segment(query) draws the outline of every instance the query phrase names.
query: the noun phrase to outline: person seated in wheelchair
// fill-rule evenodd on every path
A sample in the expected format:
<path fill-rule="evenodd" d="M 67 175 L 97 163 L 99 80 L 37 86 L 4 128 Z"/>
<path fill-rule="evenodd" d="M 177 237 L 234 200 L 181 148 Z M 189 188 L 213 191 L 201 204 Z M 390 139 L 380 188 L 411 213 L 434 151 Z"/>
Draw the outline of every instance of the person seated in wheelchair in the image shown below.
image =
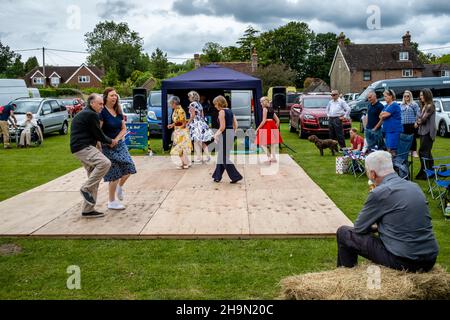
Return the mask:
<path fill-rule="evenodd" d="M 37 123 L 35 119 L 33 119 L 33 114 L 30 112 L 28 112 L 24 121 L 20 125 L 20 141 L 18 146 L 21 148 L 25 148 L 32 145 L 32 143 L 39 144 L 43 141 L 43 136 L 40 128 Z"/>

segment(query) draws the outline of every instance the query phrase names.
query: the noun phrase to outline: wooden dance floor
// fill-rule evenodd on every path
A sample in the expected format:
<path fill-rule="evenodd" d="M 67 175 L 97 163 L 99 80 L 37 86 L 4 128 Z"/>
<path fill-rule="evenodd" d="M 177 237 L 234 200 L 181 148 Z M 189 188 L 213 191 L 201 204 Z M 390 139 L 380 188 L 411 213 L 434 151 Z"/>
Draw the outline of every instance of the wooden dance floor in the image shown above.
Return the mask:
<path fill-rule="evenodd" d="M 106 213 L 106 217 L 99 219 L 82 219 L 80 211 L 82 201 L 79 189 L 86 177 L 84 170 L 80 169 L 41 186 L 0 203 L 0 237 L 7 237 L 79 238 L 150 239 L 193 239 L 206 238 L 229 239 L 311 237 L 333 236 L 340 225 L 352 225 L 349 220 L 324 193 L 288 155 L 282 155 L 278 165 L 257 164 L 257 155 L 247 156 L 239 155 L 234 160 L 245 179 L 237 185 L 230 185 L 227 174 L 219 185 L 214 183 L 211 177 L 215 165 L 194 165 L 190 170 L 176 170 L 169 157 L 134 157 L 139 174 L 131 177 L 125 189 L 125 211 L 110 211 L 106 210 L 107 196 L 107 184 L 101 183 L 97 209 Z"/>

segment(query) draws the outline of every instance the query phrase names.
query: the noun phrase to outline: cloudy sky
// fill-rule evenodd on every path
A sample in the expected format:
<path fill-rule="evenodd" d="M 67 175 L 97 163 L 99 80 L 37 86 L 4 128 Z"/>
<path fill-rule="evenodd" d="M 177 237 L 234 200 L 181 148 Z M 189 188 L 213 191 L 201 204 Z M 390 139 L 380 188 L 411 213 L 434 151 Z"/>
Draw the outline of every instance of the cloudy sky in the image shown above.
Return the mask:
<path fill-rule="evenodd" d="M 151 0 L 62 0 L 58 1 L 0 0 L 0 41 L 15 50 L 31 49 L 45 46 L 49 48 L 79 51 L 85 51 L 84 35 L 93 29 L 98 22 L 105 20 L 113 20 L 117 22 L 127 22 L 133 30 L 137 31 L 144 40 L 144 48 L 149 54 L 158 47 L 165 51 L 173 62 L 181 62 L 199 52 L 207 41 L 219 42 L 223 45 L 234 45 L 245 29 L 250 25 L 261 31 L 273 29 L 290 21 L 304 21 L 317 33 L 325 32 L 344 33 L 355 43 L 392 43 L 401 42 L 401 37 L 408 29 L 412 35 L 412 40 L 419 43 L 421 49 L 447 48 L 427 52 L 438 54 L 450 53 L 450 0 L 380 0 L 357 1 L 341 0 L 324 0 L 320 1 L 302 0 L 170 0 L 163 1 Z M 47 63 L 55 65 L 70 65 L 81 64 L 86 59 L 86 54 L 54 52 L 50 51 L 47 55 Z M 36 54 L 41 62 L 39 51 L 20 52 L 25 59 Z"/>

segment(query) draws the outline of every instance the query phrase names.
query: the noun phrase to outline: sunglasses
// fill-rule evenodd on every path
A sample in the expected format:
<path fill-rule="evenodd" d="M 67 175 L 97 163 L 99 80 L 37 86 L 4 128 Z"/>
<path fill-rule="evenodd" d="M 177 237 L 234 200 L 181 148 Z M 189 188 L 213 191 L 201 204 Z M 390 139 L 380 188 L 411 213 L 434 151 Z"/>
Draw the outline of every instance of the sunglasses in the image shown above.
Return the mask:
<path fill-rule="evenodd" d="M 338 96 L 338 94 L 333 94 L 330 96 Z"/>

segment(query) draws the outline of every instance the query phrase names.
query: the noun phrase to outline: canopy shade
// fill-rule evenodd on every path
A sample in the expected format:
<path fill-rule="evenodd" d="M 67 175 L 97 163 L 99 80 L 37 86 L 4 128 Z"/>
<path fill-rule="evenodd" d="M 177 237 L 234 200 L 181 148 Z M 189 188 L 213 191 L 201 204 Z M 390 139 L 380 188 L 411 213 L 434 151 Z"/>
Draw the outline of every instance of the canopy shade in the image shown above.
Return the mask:
<path fill-rule="evenodd" d="M 173 94 L 178 90 L 205 90 L 209 89 L 222 90 L 252 90 L 255 103 L 255 122 L 258 127 L 262 119 L 262 109 L 260 104 L 260 100 L 262 96 L 262 80 L 233 70 L 228 68 L 216 65 L 209 65 L 197 69 L 174 78 L 162 81 L 162 115 L 163 137 L 163 144 L 164 150 L 168 150 L 170 143 L 170 134 L 167 128 L 168 123 L 168 115 L 167 94 Z"/>

